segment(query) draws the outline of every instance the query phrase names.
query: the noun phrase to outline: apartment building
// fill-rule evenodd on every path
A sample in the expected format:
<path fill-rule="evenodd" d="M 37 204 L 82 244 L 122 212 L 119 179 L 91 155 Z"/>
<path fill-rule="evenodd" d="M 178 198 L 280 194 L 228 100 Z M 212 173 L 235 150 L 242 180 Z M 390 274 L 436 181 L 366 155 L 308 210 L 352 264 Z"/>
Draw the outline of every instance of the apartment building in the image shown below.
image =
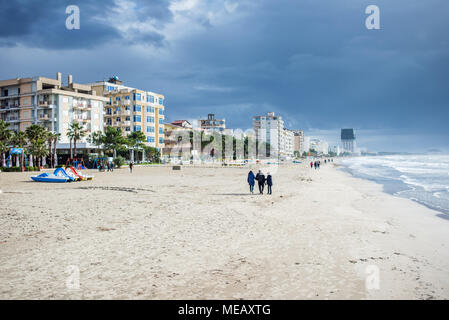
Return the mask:
<path fill-rule="evenodd" d="M 186 160 L 190 160 L 192 153 L 192 147 L 190 137 L 190 133 L 194 130 L 191 125 L 189 121 L 185 120 L 177 120 L 171 123 L 164 123 L 165 142 L 165 146 L 163 149 L 163 158 L 167 161 Z"/>
<path fill-rule="evenodd" d="M 101 96 L 97 96 L 90 86 L 73 82 L 72 75 L 68 75 L 67 85 L 63 85 L 62 74 L 58 72 L 55 79 L 47 78 L 42 76 L 4 80 L 0 80 L 0 119 L 10 124 L 9 128 L 16 131 L 25 131 L 27 127 L 33 124 L 41 125 L 51 132 L 61 133 L 61 137 L 57 149 L 69 149 L 69 139 L 66 134 L 71 122 L 80 122 L 87 131 L 87 136 L 77 143 L 77 149 L 92 148 L 96 147 L 87 142 L 87 137 L 91 132 L 103 129 L 103 107 L 107 99 Z"/>
<path fill-rule="evenodd" d="M 208 114 L 208 115 L 207 119 L 200 119 L 198 122 L 200 128 L 206 130 L 223 132 L 226 128 L 225 119 L 217 119 L 215 118 L 215 114 Z"/>
<path fill-rule="evenodd" d="M 267 142 L 270 146 L 270 157 L 279 157 L 285 153 L 284 147 L 285 149 L 284 126 L 284 122 L 281 116 L 276 116 L 273 111 L 266 114 L 268 115 L 255 116 L 253 119 L 253 128 L 255 133 L 255 137 L 258 142 L 259 140 L 259 149 L 262 144 L 260 143 Z"/>
<path fill-rule="evenodd" d="M 305 146 L 305 142 L 304 131 L 300 130 L 295 130 L 293 131 L 294 135 L 293 152 L 297 152 L 301 155 L 306 151 Z"/>
<path fill-rule="evenodd" d="M 281 156 L 287 158 L 293 157 L 294 153 L 294 132 L 291 130 L 284 128 L 283 129 L 283 137 L 281 143 L 283 146 L 283 152 L 281 152 Z"/>
<path fill-rule="evenodd" d="M 97 82 L 90 84 L 97 95 L 106 97 L 107 101 L 105 108 L 104 125 L 120 129 L 125 136 L 133 132 L 140 131 L 144 133 L 146 138 L 146 145 L 154 147 L 161 151 L 164 147 L 164 95 L 131 87 L 126 86 L 116 77 L 111 77 L 110 80 Z"/>

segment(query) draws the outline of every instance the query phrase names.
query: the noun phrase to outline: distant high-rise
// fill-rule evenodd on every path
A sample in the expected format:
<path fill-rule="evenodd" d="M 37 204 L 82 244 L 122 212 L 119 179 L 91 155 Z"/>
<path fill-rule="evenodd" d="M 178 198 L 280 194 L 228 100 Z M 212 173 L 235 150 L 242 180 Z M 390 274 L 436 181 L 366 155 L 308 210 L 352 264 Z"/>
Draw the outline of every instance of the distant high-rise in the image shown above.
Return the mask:
<path fill-rule="evenodd" d="M 344 152 L 348 152 L 352 153 L 355 151 L 355 147 L 356 141 L 355 143 L 356 138 L 355 134 L 355 130 L 351 128 L 352 129 L 341 129 L 341 140 L 343 151 Z"/>

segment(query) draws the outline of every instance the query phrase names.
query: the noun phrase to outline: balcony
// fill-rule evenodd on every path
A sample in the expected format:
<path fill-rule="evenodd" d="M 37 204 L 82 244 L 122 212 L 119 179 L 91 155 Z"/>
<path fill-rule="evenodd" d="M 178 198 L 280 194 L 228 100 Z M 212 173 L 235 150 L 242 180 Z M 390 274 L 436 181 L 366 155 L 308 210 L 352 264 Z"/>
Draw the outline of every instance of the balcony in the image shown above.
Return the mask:
<path fill-rule="evenodd" d="M 77 121 L 84 122 L 86 122 L 91 121 L 91 117 L 73 116 L 75 117 L 73 119 Z"/>
<path fill-rule="evenodd" d="M 131 116 L 131 110 L 121 110 L 120 115 L 125 116 Z"/>
<path fill-rule="evenodd" d="M 121 121 L 121 126 L 131 126 L 131 121 L 123 121 L 122 123 Z"/>
<path fill-rule="evenodd" d="M 42 114 L 38 115 L 38 120 L 41 121 L 50 121 L 52 120 L 50 115 L 46 114 Z"/>

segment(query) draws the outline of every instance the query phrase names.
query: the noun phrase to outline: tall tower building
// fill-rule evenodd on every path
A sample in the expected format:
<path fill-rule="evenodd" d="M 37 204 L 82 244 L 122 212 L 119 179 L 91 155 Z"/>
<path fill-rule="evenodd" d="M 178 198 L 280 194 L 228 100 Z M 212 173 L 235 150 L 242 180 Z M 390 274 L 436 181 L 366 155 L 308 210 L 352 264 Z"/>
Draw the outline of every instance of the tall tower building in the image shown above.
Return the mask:
<path fill-rule="evenodd" d="M 352 129 L 341 129 L 341 140 L 343 151 L 344 152 L 348 152 L 352 153 L 355 151 L 356 147 L 356 141 L 355 130 L 351 128 Z"/>

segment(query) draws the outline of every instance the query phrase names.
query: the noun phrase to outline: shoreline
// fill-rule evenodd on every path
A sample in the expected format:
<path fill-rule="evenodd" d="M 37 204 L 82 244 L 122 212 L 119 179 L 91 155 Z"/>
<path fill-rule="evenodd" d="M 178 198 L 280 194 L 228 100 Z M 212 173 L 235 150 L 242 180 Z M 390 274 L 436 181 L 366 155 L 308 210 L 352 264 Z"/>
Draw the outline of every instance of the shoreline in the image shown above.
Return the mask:
<path fill-rule="evenodd" d="M 166 167 L 135 167 L 133 175 L 125 168 L 110 173 L 91 170 L 95 180 L 57 185 L 26 182 L 30 173 L 0 174 L 0 236 L 0 299 L 303 299 L 449 299 L 449 240 L 447 236 L 449 222 L 436 216 L 438 212 L 410 200 L 385 193 L 379 184 L 352 176 L 335 168 L 334 164 L 328 164 L 315 171 L 301 164 L 280 167 L 274 175 L 273 195 L 250 195 L 246 182 L 247 167 L 220 170 L 183 167 L 179 172 Z M 80 274 L 80 289 L 75 290 L 66 288 L 68 266 L 78 266 Z M 380 277 L 379 288 L 366 289 L 367 277 L 375 272 Z"/>

